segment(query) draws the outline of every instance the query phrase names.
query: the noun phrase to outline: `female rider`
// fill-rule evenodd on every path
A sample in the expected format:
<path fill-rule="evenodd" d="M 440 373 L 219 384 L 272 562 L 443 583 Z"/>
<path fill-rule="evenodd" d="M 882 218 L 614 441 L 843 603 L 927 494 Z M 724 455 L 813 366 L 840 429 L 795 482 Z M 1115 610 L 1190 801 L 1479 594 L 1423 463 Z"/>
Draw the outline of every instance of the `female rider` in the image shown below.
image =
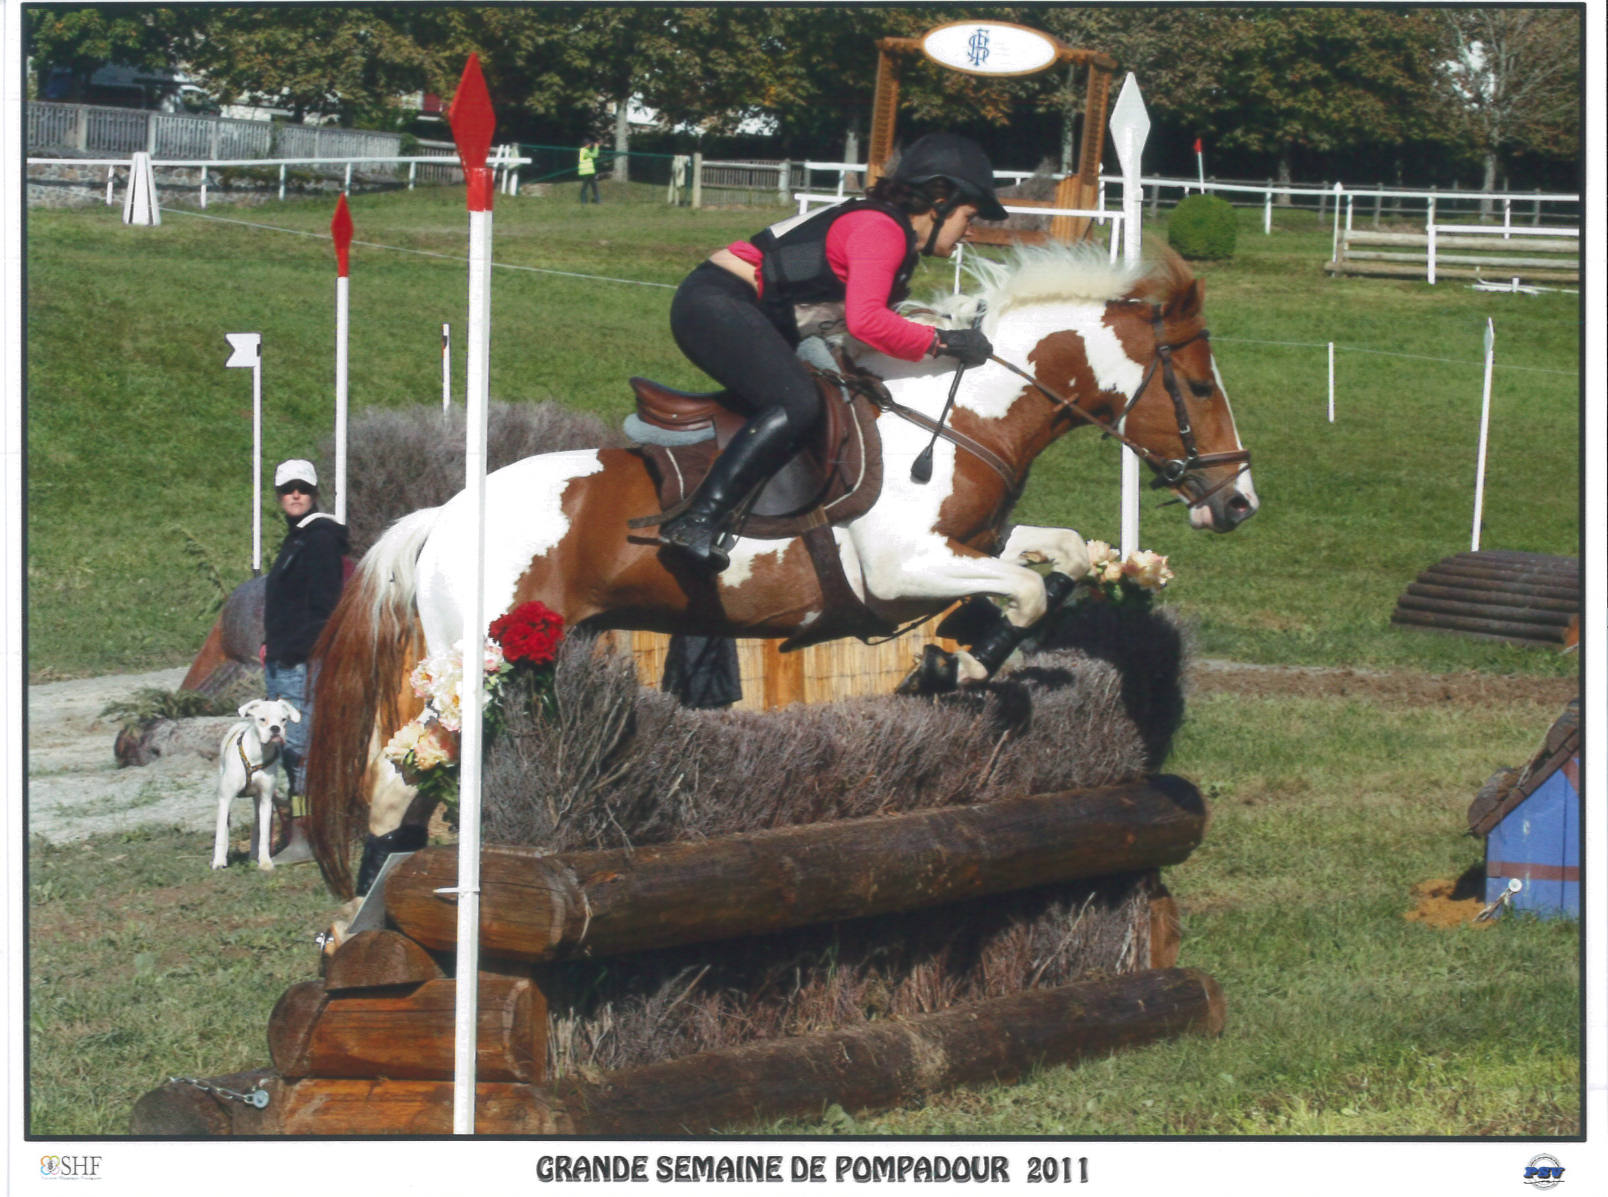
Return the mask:
<path fill-rule="evenodd" d="M 680 286 L 671 306 L 671 332 L 685 356 L 729 391 L 729 403 L 749 420 L 721 453 L 683 512 L 659 526 L 660 541 L 686 562 L 711 573 L 726 569 L 725 524 L 736 507 L 787 462 L 821 414 L 815 382 L 794 352 L 802 336 L 843 330 L 871 348 L 905 361 L 946 354 L 969 366 L 985 362 L 993 349 L 980 330 L 940 330 L 902 318 L 889 306 L 903 299 L 919 255 L 949 257 L 974 216 L 997 221 L 1006 216 L 994 193 L 992 165 L 977 143 L 955 134 L 933 133 L 907 148 L 894 170 L 859 198 L 774 224 L 749 241 L 730 244 L 699 265 Z"/>

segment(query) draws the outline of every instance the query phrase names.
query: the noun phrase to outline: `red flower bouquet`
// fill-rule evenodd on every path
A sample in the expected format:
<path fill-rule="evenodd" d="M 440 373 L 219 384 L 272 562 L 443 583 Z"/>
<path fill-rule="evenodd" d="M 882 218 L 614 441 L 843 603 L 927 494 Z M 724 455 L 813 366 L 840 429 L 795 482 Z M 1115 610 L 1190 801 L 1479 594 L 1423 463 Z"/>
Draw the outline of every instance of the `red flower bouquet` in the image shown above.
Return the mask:
<path fill-rule="evenodd" d="M 555 659 L 557 650 L 564 637 L 564 618 L 539 602 L 533 601 L 522 604 L 492 622 L 489 627 L 489 636 L 501 646 L 505 659 L 515 665 L 550 665 Z"/>

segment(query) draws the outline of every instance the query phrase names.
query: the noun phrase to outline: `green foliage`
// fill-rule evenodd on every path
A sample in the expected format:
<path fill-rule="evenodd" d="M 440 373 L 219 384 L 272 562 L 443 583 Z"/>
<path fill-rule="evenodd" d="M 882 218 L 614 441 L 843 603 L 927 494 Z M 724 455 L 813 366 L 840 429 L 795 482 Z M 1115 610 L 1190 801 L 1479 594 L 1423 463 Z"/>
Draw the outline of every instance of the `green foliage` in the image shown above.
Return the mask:
<path fill-rule="evenodd" d="M 134 729 L 160 720 L 232 715 L 237 709 L 226 700 L 193 690 L 171 690 L 149 687 L 136 690 L 130 697 L 108 705 L 100 713 L 101 717 L 119 720 L 123 729 Z"/>
<path fill-rule="evenodd" d="M 1173 210 L 1167 225 L 1169 245 L 1186 259 L 1212 261 L 1230 259 L 1234 254 L 1237 237 L 1237 220 L 1232 206 L 1225 200 L 1215 195 L 1198 194 L 1184 197 Z"/>

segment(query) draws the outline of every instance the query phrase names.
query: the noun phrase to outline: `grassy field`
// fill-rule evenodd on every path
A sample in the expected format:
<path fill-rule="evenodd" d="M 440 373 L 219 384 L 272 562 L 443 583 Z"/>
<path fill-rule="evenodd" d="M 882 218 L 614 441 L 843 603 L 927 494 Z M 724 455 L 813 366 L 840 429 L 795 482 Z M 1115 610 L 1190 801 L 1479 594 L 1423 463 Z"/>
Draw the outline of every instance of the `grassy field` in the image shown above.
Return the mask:
<path fill-rule="evenodd" d="M 1227 994 L 1229 1025 L 1219 1040 L 1182 1039 L 1035 1076 L 1015 1087 L 953 1093 L 914 1108 L 856 1121 L 840 1111 L 767 1129 L 784 1134 L 1085 1135 L 1571 1135 L 1579 1126 L 1579 972 L 1577 924 L 1510 917 L 1490 929 L 1438 929 L 1404 919 L 1413 882 L 1458 876 L 1481 859 L 1481 845 L 1461 834 L 1468 799 L 1496 764 L 1523 762 L 1556 711 L 1531 701 L 1420 708 L 1370 700 L 1258 700 L 1220 693 L 1197 698 L 1169 768 L 1197 780 L 1214 815 L 1206 840 L 1189 861 L 1166 872 L 1185 918 L 1182 964 L 1211 972 Z M 317 975 L 312 935 L 333 909 L 312 868 L 259 873 L 239 860 L 223 874 L 208 870 L 208 836 L 156 832 L 57 846 L 34 843 L 30 854 L 31 1130 L 41 1135 L 123 1134 L 133 1101 L 171 1075 L 212 1076 L 267 1064 L 266 1025 L 273 1004 L 288 985 Z"/>
<path fill-rule="evenodd" d="M 1439 930 L 1403 919 L 1414 882 L 1462 876 L 1481 856 L 1463 831 L 1468 800 L 1494 768 L 1528 760 L 1556 705 L 1503 694 L 1499 675 L 1572 676 L 1576 657 L 1389 628 L 1393 601 L 1424 566 L 1468 547 L 1485 318 L 1495 318 L 1497 362 L 1484 547 L 1576 553 L 1579 505 L 1578 311 L 1573 296 L 1494 296 L 1451 285 L 1325 278 L 1330 236 L 1307 214 L 1280 215 L 1272 238 L 1246 212 L 1236 259 L 1202 268 L 1214 345 L 1265 504 L 1257 518 L 1227 538 L 1191 533 L 1177 508 L 1145 513 L 1144 545 L 1171 555 L 1178 576 L 1166 599 L 1190 618 L 1199 654 L 1257 663 L 1493 674 L 1489 702 L 1418 704 L 1362 696 L 1276 700 L 1208 690 L 1195 695 L 1168 769 L 1196 780 L 1214 811 L 1205 844 L 1166 877 L 1185 914 L 1183 964 L 1211 971 L 1228 994 L 1229 1028 L 1219 1040 L 1181 1040 L 860 1121 L 839 1111 L 777 1132 L 985 1136 L 1046 1134 L 1565 1135 L 1578 1131 L 1579 926 L 1511 918 L 1488 930 Z M 159 228 L 124 228 L 113 209 L 28 215 L 29 665 L 34 681 L 187 664 L 204 638 L 219 591 L 247 577 L 250 545 L 250 377 L 224 368 L 224 332 L 264 333 L 265 462 L 312 453 L 329 431 L 333 369 L 331 256 L 327 242 L 173 212 Z M 154 831 L 75 845 L 30 844 L 31 1130 L 46 1135 L 121 1133 L 135 1097 L 175 1074 L 209 1076 L 265 1064 L 267 1015 L 286 985 L 316 975 L 312 937 L 332 908 L 313 870 L 209 872 L 205 836 Z M 779 210 L 680 211 L 605 187 L 605 203 L 581 208 L 570 193 L 499 201 L 495 259 L 531 269 L 495 271 L 491 391 L 497 399 L 554 399 L 616 419 L 628 410 L 627 375 L 700 387 L 665 330 L 669 288 L 711 248 L 777 217 Z M 465 268 L 465 239 L 461 192 L 423 191 L 354 200 L 358 239 L 399 249 L 354 249 L 352 405 L 437 403 L 440 323 L 454 325 L 461 398 Z M 1083 435 L 1064 442 L 1038 464 L 1018 517 L 1116 539 L 1116 450 Z M 301 202 L 211 215 L 316 234 L 328 230 L 330 204 Z M 1337 342 L 1338 421 L 1326 421 L 1326 342 Z M 652 288 L 532 272 L 539 268 L 662 283 Z M 947 268 L 925 272 L 917 286 L 943 286 Z M 280 526 L 267 512 L 265 557 Z"/>
<path fill-rule="evenodd" d="M 1390 629 L 1393 601 L 1425 566 L 1469 546 L 1485 318 L 1496 320 L 1497 360 L 1483 546 L 1566 554 L 1578 551 L 1578 322 L 1574 296 L 1488 295 L 1460 286 L 1324 277 L 1330 238 L 1309 213 L 1281 215 L 1274 236 L 1261 236 L 1258 213 L 1247 212 L 1236 259 L 1201 267 L 1214 343 L 1264 504 L 1258 517 L 1230 537 L 1192 533 L 1178 508 L 1146 511 L 1142 543 L 1171 556 L 1179 578 L 1167 596 L 1194 621 L 1204 653 L 1252 661 L 1550 673 L 1573 667 L 1544 652 Z M 247 577 L 250 559 L 250 385 L 248 371 L 224 371 L 224 332 L 254 330 L 264 335 L 265 462 L 311 454 L 330 432 L 333 382 L 333 273 L 328 242 L 224 221 L 246 221 L 315 234 L 327 233 L 330 204 L 306 200 L 260 209 L 169 214 L 160 228 L 123 227 L 114 208 L 28 215 L 29 664 L 34 680 L 185 664 L 203 641 L 219 591 Z M 667 336 L 668 288 L 712 248 L 780 214 L 763 208 L 699 212 L 614 196 L 584 207 L 567 197 L 505 199 L 496 211 L 495 259 L 518 269 L 494 271 L 491 393 L 502 400 L 557 400 L 617 420 L 628 410 L 627 376 L 639 372 L 682 387 L 703 385 Z M 356 198 L 357 239 L 399 248 L 353 250 L 351 393 L 352 408 L 440 401 L 439 325 L 454 324 L 461 398 L 466 269 L 448 256 L 466 252 L 461 193 L 441 189 Z M 1018 514 L 1024 521 L 1073 525 L 1090 537 L 1116 540 L 1117 447 L 1084 434 L 1065 439 L 1040 460 Z M 1337 422 L 1326 422 L 1326 341 L 1337 342 Z M 917 290 L 946 283 L 947 265 L 918 275 Z M 586 273 L 667 286 L 597 281 L 531 270 Z M 264 556 L 270 559 L 281 524 L 267 512 Z"/>

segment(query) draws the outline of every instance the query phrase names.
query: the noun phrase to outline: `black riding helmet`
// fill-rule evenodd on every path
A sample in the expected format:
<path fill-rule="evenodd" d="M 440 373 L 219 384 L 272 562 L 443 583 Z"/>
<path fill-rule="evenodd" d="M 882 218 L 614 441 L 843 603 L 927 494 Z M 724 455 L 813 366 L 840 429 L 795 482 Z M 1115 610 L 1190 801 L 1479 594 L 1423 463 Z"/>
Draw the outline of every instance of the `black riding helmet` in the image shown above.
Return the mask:
<path fill-rule="evenodd" d="M 931 253 L 938 229 L 953 211 L 965 202 L 977 206 L 979 218 L 992 221 L 1005 220 L 1007 215 L 994 193 L 992 164 L 983 149 L 970 139 L 954 133 L 932 133 L 920 138 L 903 153 L 893 172 L 893 178 L 910 186 L 919 186 L 935 179 L 945 179 L 955 188 L 955 195 L 934 205 L 936 221 L 934 231 L 922 253 Z"/>

